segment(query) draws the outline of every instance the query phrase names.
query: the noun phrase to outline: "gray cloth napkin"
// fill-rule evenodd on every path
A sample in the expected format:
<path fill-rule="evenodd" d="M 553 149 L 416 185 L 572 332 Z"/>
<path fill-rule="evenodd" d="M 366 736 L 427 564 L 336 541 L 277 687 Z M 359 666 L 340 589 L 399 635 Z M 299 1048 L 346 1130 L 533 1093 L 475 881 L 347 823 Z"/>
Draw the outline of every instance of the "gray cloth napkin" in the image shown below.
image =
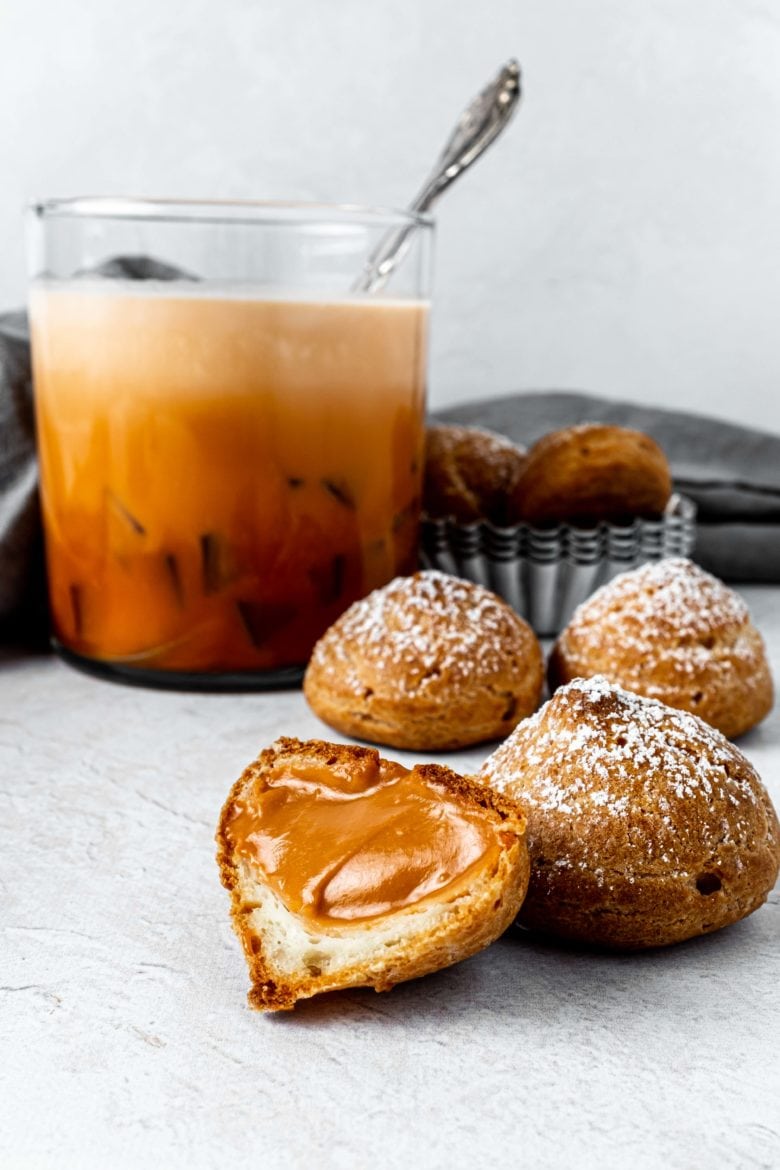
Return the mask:
<path fill-rule="evenodd" d="M 581 421 L 601 421 L 636 427 L 651 434 L 669 455 L 677 489 L 694 499 L 699 509 L 699 533 L 694 558 L 726 581 L 780 582 L 780 437 L 696 415 L 611 401 L 583 394 L 555 391 L 532 391 L 458 406 L 438 413 L 436 419 L 488 427 L 526 445 L 550 430 Z M 0 314 L 0 641 L 46 637 L 42 547 L 38 501 L 28 329 L 24 313 Z M 113 261 L 102 269 L 104 274 L 157 279 L 181 278 L 182 274 L 141 257 Z"/>
<path fill-rule="evenodd" d="M 29 344 L 26 316 L 22 312 L 0 315 L 0 639 L 5 642 L 25 638 L 45 638 L 46 622 L 43 557 L 37 489 L 37 475 Z"/>

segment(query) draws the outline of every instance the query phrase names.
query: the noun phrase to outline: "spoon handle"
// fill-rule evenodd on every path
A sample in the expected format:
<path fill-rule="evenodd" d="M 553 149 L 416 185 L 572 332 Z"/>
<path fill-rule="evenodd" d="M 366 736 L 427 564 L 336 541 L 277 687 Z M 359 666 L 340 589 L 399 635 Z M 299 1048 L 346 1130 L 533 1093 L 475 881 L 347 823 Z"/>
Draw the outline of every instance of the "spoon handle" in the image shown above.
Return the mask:
<path fill-rule="evenodd" d="M 520 69 L 517 60 L 511 59 L 467 107 L 463 112 L 430 174 L 408 209 L 413 212 L 423 213 L 429 210 L 448 187 L 476 161 L 507 125 L 518 104 L 520 96 Z M 368 258 L 362 272 L 353 286 L 353 292 L 371 293 L 380 291 L 407 251 L 416 225 L 410 223 L 386 233 Z"/>

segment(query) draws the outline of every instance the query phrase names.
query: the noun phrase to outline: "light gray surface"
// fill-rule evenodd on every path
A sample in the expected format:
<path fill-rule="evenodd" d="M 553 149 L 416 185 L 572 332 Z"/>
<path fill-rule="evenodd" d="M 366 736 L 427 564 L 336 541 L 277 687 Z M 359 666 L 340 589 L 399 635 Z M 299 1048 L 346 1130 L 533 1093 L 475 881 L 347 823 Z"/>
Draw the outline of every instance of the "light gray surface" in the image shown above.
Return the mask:
<path fill-rule="evenodd" d="M 618 1170 L 775 1167 L 780 1163 L 778 1042 L 780 970 L 778 894 L 746 923 L 677 948 L 631 957 L 612 957 L 556 948 L 514 931 L 481 955 L 448 971 L 382 995 L 366 991 L 327 996 L 280 1017 L 260 1017 L 245 1006 L 247 978 L 213 860 L 213 827 L 230 783 L 259 749 L 279 734 L 329 735 L 305 707 L 301 694 L 196 696 L 124 688 L 86 678 L 52 659 L 5 661 L 0 674 L 0 883 L 3 928 L 0 946 L 0 1167 L 54 1170 L 153 1167 L 170 1170 L 252 1165 L 264 1168 L 463 1168 L 491 1165 Z M 741 743 L 780 802 L 780 716 L 776 712 Z M 745 589 L 780 676 L 780 590 Z M 485 754 L 480 750 L 450 757 L 454 766 L 474 767 Z"/>
<path fill-rule="evenodd" d="M 0 257 L 0 309 L 18 304 L 25 293 L 20 211 L 28 199 L 89 193 L 317 199 L 403 204 L 415 193 L 460 109 L 507 57 L 517 54 L 524 68 L 525 102 L 506 136 L 441 205 L 431 371 L 434 406 L 536 386 L 583 388 L 612 397 L 696 409 L 780 431 L 778 316 L 780 300 L 780 151 L 776 134 L 780 101 L 780 7 L 775 0 L 524 0 L 407 0 L 220 0 L 0 0 Z"/>

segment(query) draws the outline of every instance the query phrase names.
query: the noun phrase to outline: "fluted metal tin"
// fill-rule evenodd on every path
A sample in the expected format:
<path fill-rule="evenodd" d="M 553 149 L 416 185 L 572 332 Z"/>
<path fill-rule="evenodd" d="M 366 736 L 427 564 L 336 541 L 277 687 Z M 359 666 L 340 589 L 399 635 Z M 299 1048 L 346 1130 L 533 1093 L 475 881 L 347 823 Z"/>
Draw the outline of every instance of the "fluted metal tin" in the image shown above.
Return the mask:
<path fill-rule="evenodd" d="M 486 521 L 458 525 L 453 519 L 434 520 L 424 516 L 421 533 L 422 564 L 479 583 L 499 594 L 542 636 L 556 635 L 567 623 L 575 608 L 600 586 L 618 574 L 646 562 L 673 556 L 688 556 L 693 550 L 696 532 L 696 508 L 689 498 L 674 494 L 662 518 L 655 520 L 637 519 L 627 526 L 603 523 L 588 529 L 565 525 L 541 530 L 523 524 L 501 529 Z"/>

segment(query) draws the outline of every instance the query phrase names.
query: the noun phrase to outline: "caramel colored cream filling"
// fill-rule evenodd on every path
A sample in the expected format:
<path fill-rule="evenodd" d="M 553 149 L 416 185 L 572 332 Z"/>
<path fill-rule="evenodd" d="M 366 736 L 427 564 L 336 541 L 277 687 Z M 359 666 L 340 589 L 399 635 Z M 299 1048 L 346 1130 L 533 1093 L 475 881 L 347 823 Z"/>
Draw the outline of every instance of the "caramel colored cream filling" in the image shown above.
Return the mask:
<path fill-rule="evenodd" d="M 252 806 L 238 802 L 227 831 L 237 854 L 259 867 L 288 910 L 325 926 L 348 924 L 387 915 L 467 882 L 469 874 L 482 863 L 499 859 L 499 825 L 473 809 L 466 808 L 441 786 L 426 782 L 416 769 L 411 772 L 397 764 L 381 761 L 349 774 L 321 766 L 294 767 L 281 761 L 268 779 L 251 794 Z"/>

